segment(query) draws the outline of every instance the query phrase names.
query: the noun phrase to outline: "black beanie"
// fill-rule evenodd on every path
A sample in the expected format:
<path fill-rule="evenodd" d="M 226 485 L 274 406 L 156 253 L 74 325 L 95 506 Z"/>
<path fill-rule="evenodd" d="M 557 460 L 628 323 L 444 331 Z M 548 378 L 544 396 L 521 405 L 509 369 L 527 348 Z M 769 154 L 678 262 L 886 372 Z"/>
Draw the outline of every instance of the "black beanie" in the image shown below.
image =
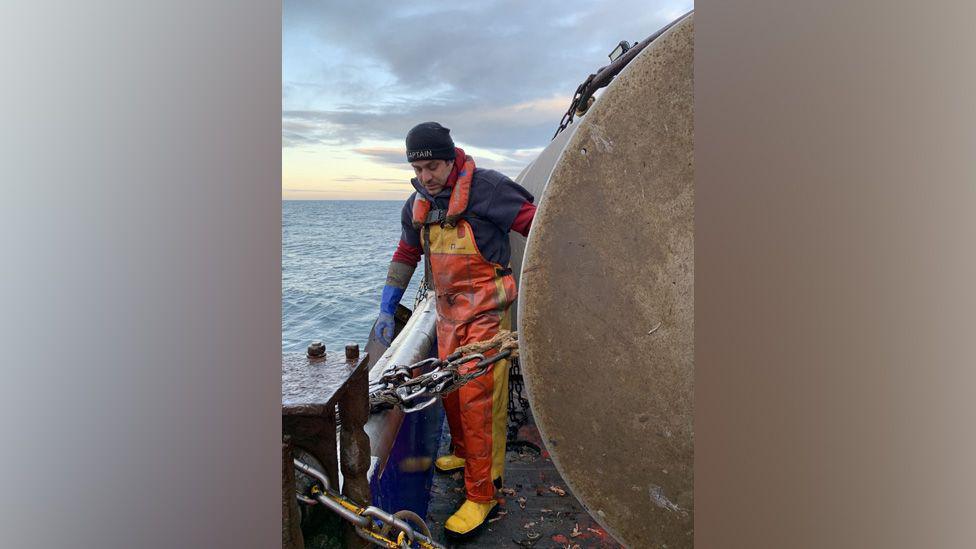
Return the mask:
<path fill-rule="evenodd" d="M 426 122 L 417 125 L 410 130 L 406 137 L 407 162 L 432 159 L 451 160 L 455 159 L 455 146 L 450 134 L 450 130 L 435 122 Z"/>

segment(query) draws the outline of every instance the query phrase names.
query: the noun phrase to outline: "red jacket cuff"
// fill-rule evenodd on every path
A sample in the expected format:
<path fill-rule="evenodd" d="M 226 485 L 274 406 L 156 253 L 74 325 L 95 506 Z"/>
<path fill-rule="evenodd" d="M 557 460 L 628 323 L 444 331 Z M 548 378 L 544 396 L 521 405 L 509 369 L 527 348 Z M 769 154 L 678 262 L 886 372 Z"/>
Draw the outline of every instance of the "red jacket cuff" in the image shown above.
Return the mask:
<path fill-rule="evenodd" d="M 511 229 L 527 237 L 536 211 L 536 207 L 533 203 L 525 202 L 516 216 L 512 224 Z"/>
<path fill-rule="evenodd" d="M 401 239 L 395 252 L 394 252 L 392 260 L 398 262 L 413 266 L 416 266 L 419 262 L 421 255 L 421 249 L 418 247 L 410 246 Z"/>

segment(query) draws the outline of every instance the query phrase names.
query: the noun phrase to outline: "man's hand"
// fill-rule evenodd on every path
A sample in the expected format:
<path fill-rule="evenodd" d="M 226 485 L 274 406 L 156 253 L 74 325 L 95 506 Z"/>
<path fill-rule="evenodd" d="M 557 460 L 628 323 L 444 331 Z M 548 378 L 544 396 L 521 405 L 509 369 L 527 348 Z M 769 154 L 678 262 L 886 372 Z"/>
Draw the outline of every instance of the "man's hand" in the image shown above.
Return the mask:
<path fill-rule="evenodd" d="M 382 311 L 379 315 L 375 325 L 374 333 L 379 341 L 385 346 L 389 347 L 392 342 L 394 336 L 395 328 L 394 318 L 393 315 Z"/>
<path fill-rule="evenodd" d="M 380 313 L 375 326 L 374 333 L 377 339 L 384 345 L 388 347 L 391 343 L 394 337 L 395 326 L 394 321 L 394 314 L 415 269 L 415 265 L 409 265 L 396 261 L 392 261 L 389 268 L 386 284 L 383 289 L 380 305 Z"/>

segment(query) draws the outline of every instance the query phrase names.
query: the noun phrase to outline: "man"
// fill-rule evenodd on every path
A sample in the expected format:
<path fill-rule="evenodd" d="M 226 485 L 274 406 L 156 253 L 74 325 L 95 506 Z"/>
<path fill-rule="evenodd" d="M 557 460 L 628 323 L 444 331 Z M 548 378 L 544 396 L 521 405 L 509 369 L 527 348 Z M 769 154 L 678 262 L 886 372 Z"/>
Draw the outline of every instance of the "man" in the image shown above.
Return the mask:
<path fill-rule="evenodd" d="M 501 173 L 475 167 L 474 160 L 454 145 L 448 129 L 433 121 L 412 128 L 406 138 L 407 159 L 417 175 L 411 182 L 416 191 L 407 200 L 401 213 L 402 235 L 392 261 L 381 301 L 381 310 L 375 329 L 376 337 L 389 346 L 394 330 L 393 315 L 422 255 L 436 298 L 438 355 L 442 360 L 461 345 L 489 339 L 500 329 L 509 329 L 509 307 L 518 293 L 510 267 L 509 230 L 527 235 L 536 209 L 530 193 Z M 495 492 L 500 487 L 504 466 L 507 419 L 508 383 L 508 361 L 499 361 L 487 372 L 443 398 L 452 438 L 452 453 L 436 459 L 435 466 L 441 473 L 464 469 L 466 500 L 444 525 L 447 533 L 459 538 L 472 534 L 485 522 L 497 504 Z M 475 363 L 462 366 L 462 373 Z"/>

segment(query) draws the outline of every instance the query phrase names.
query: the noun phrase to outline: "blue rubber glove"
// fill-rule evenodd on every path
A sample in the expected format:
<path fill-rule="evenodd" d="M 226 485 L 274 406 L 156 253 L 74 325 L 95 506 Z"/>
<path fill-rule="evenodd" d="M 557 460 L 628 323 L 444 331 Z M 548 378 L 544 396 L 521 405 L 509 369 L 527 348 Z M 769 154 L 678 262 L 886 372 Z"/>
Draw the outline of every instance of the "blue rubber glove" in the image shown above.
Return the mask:
<path fill-rule="evenodd" d="M 374 332 L 378 340 L 384 345 L 388 347 L 392 342 L 395 330 L 394 313 L 406 289 L 389 285 L 385 285 L 383 290 L 380 307 L 381 311 L 377 320 Z"/>
<path fill-rule="evenodd" d="M 377 319 L 374 332 L 378 341 L 385 346 L 389 347 L 393 338 L 395 330 L 394 315 L 385 312 L 381 312 Z"/>

